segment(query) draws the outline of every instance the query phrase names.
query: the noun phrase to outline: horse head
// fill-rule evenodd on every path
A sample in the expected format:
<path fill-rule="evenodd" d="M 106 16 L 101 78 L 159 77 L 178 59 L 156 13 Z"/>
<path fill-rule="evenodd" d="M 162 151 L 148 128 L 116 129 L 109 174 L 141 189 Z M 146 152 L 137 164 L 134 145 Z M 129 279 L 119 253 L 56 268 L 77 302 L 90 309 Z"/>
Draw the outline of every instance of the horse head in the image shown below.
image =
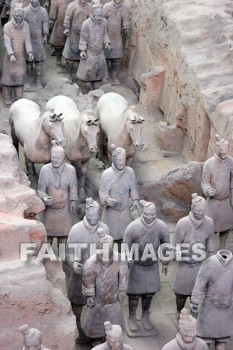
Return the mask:
<path fill-rule="evenodd" d="M 94 116 L 92 111 L 90 110 L 85 110 L 80 114 L 81 122 L 81 133 L 82 135 L 85 139 L 87 143 L 90 152 L 93 156 L 97 151 L 98 149 L 97 140 L 97 136 L 99 132 L 99 122 L 98 118 Z"/>
<path fill-rule="evenodd" d="M 51 139 L 55 141 L 57 144 L 58 145 L 64 148 L 67 140 L 65 139 L 63 130 L 64 128 L 64 124 L 62 116 L 62 113 L 58 114 L 54 113 L 52 114 L 48 114 L 44 124 L 45 131 L 50 135 Z"/>
<path fill-rule="evenodd" d="M 141 136 L 143 125 L 144 118 L 139 115 L 136 111 L 136 107 L 134 106 L 130 106 L 125 110 L 126 116 L 126 129 L 132 140 L 134 149 L 135 151 L 139 151 L 143 149 L 144 144 L 142 144 L 142 140 Z"/>

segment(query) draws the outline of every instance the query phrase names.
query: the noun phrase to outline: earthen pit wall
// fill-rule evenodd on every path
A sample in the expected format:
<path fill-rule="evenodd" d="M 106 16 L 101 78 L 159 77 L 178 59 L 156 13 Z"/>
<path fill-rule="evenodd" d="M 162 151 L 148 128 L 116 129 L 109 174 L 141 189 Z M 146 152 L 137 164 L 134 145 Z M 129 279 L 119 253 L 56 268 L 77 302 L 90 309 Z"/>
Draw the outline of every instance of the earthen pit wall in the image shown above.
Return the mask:
<path fill-rule="evenodd" d="M 185 134 L 184 144 L 182 153 L 186 160 L 194 160 L 203 161 L 213 153 L 215 147 L 214 142 L 214 134 L 219 133 L 230 140 L 232 152 L 233 144 L 229 130 L 229 124 L 232 124 L 230 112 L 226 116 L 222 105 L 220 114 L 218 104 L 233 98 L 233 65 L 231 56 L 228 50 L 231 46 L 231 42 L 229 38 L 233 37 L 233 20 L 228 2 L 223 0 L 213 0 L 209 1 L 199 0 L 124 0 L 130 6 L 132 32 L 137 33 L 137 45 L 134 60 L 133 75 L 135 80 L 140 84 L 140 75 L 154 66 L 164 66 L 166 70 L 164 85 L 159 106 L 164 114 L 164 119 L 173 125 L 178 121 L 183 126 Z M 229 104 L 233 106 L 233 101 L 228 101 L 228 110 Z"/>

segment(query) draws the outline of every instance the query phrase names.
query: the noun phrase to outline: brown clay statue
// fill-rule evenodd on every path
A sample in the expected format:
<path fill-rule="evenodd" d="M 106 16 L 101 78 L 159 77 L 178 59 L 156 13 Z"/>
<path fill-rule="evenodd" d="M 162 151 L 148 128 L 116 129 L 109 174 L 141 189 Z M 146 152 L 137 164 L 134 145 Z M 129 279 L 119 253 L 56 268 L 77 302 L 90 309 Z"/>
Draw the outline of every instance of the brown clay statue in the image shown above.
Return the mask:
<path fill-rule="evenodd" d="M 197 336 L 203 339 L 209 346 L 214 342 L 216 350 L 226 350 L 226 343 L 233 334 L 233 307 L 232 303 L 233 289 L 233 257 L 230 251 L 223 249 L 204 261 L 199 270 L 192 294 L 190 307 L 191 307 L 192 312 L 198 312 L 197 323 Z M 198 309 L 199 304 L 200 305 L 199 312 Z"/>
<path fill-rule="evenodd" d="M 118 77 L 118 73 L 120 60 L 123 56 L 123 48 L 122 31 L 123 28 L 125 35 L 128 35 L 129 23 L 129 14 L 128 7 L 122 3 L 122 0 L 112 0 L 104 5 L 104 10 L 103 15 L 108 21 L 108 31 L 111 42 L 111 50 L 106 50 L 106 59 L 109 59 L 111 63 L 112 85 L 116 85 L 120 84 Z"/>
<path fill-rule="evenodd" d="M 61 60 L 62 56 L 62 52 L 66 41 L 66 36 L 64 33 L 64 28 L 63 24 L 64 22 L 65 14 L 67 7 L 71 1 L 72 0 L 52 0 L 49 15 L 49 26 L 53 28 L 51 33 L 50 40 L 51 46 L 52 44 L 55 49 L 56 59 L 56 69 L 57 73 L 61 73 L 63 72 Z"/>
<path fill-rule="evenodd" d="M 23 335 L 23 346 L 22 350 L 51 350 L 47 348 L 45 348 L 42 344 L 42 335 L 40 331 L 38 329 L 34 328 L 29 328 L 28 325 L 24 325 L 20 327 L 19 326 L 19 330 Z"/>
<path fill-rule="evenodd" d="M 121 263 L 119 254 L 113 249 L 113 238 L 105 233 L 103 229 L 99 228 L 97 231 L 100 251 L 90 257 L 83 266 L 83 285 L 82 290 L 84 295 L 87 296 L 87 302 L 88 308 L 83 327 L 85 334 L 91 339 L 91 343 L 101 342 L 105 336 L 104 322 L 109 321 L 122 327 L 124 326 L 124 319 L 121 304 L 126 294 L 128 279 L 128 270 L 127 263 L 123 261 Z"/>
<path fill-rule="evenodd" d="M 133 169 L 125 165 L 126 161 L 126 151 L 122 148 L 112 145 L 112 166 L 104 171 L 101 177 L 99 194 L 101 202 L 104 208 L 101 220 L 107 224 L 107 226 L 111 228 L 110 233 L 115 241 L 121 241 L 123 237 L 126 228 L 132 219 L 129 200 L 131 200 L 133 207 L 137 209 L 138 213 L 140 213 L 139 198 L 136 177 Z"/>
<path fill-rule="evenodd" d="M 106 342 L 102 344 L 95 346 L 97 347 L 92 348 L 92 350 L 132 350 L 134 349 L 130 346 L 123 343 L 123 339 L 122 328 L 118 325 L 112 325 L 111 322 L 107 321 L 103 323 L 105 324 L 104 325 L 106 337 Z"/>
<path fill-rule="evenodd" d="M 24 20 L 24 9 L 16 7 L 14 13 L 12 20 L 5 24 L 4 29 L 4 41 L 6 52 L 4 59 L 3 65 L 2 82 L 2 89 L 4 102 L 6 106 L 10 106 L 14 100 L 20 99 L 23 97 L 24 85 L 26 81 L 26 54 L 28 55 L 28 59 L 32 61 L 33 59 L 32 48 L 30 36 L 29 26 Z"/>
<path fill-rule="evenodd" d="M 213 220 L 209 217 L 205 215 L 206 202 L 204 198 L 194 193 L 192 196 L 192 203 L 189 215 L 179 220 L 176 226 L 174 234 L 174 244 L 176 247 L 177 260 L 173 269 L 170 281 L 170 286 L 176 296 L 176 301 L 178 317 L 185 304 L 187 298 L 191 296 L 199 269 L 203 260 L 197 259 L 197 255 L 194 254 L 194 244 L 202 244 L 205 252 L 207 252 L 211 255 L 215 253 L 215 248 L 214 225 Z M 183 243 L 189 245 L 185 247 L 186 253 L 181 257 L 182 251 L 178 245 Z"/>
<path fill-rule="evenodd" d="M 91 198 L 86 198 L 86 210 L 85 215 L 82 221 L 74 225 L 71 229 L 69 233 L 67 244 L 67 251 L 66 260 L 72 270 L 68 291 L 68 296 L 71 303 L 73 312 L 76 317 L 76 322 L 79 333 L 79 337 L 76 342 L 81 343 L 88 341 L 84 334 L 81 327 L 80 320 L 83 307 L 87 303 L 86 297 L 82 292 L 82 276 L 83 266 L 86 261 L 90 256 L 90 244 L 98 242 L 97 228 L 103 228 L 107 235 L 108 233 L 108 227 L 103 223 L 99 219 L 99 204 Z M 77 244 L 77 251 L 79 244 L 86 244 L 86 247 L 81 248 L 80 256 L 78 256 L 78 252 L 72 248 L 72 244 Z"/>
<path fill-rule="evenodd" d="M 80 40 L 79 44 L 80 54 L 81 59 L 77 73 L 78 80 L 79 78 L 83 84 L 85 90 L 89 85 L 90 90 L 97 89 L 102 83 L 103 78 L 108 76 L 106 60 L 104 53 L 104 48 L 110 50 L 110 41 L 109 36 L 107 30 L 107 20 L 103 18 L 103 7 L 98 0 L 93 0 L 92 5 L 91 11 L 90 18 L 83 22 L 81 29 Z"/>
<path fill-rule="evenodd" d="M 190 315 L 188 314 L 188 310 L 182 308 L 179 321 L 179 331 L 176 336 L 176 338 L 172 340 L 168 343 L 163 346 L 161 350 L 208 350 L 208 347 L 206 343 L 201 339 L 196 337 L 196 319 Z"/>
<path fill-rule="evenodd" d="M 46 9 L 40 6 L 40 0 L 30 0 L 31 4 L 27 7 L 24 10 L 25 17 L 25 21 L 29 24 L 33 53 L 35 66 L 36 76 L 36 86 L 38 89 L 43 87 L 41 81 L 42 69 L 44 60 L 46 56 L 45 49 L 45 45 L 47 42 L 47 36 L 49 32 L 48 21 L 48 14 Z"/>
<path fill-rule="evenodd" d="M 125 232 L 123 242 L 128 245 L 128 248 L 131 249 L 132 245 L 137 245 L 138 249 L 138 256 L 132 257 L 131 266 L 129 270 L 129 280 L 127 293 L 129 298 L 129 328 L 132 335 L 139 333 L 145 335 L 145 332 L 156 331 L 154 326 L 149 319 L 150 309 L 152 301 L 153 295 L 160 290 L 161 286 L 160 281 L 159 267 L 157 255 L 158 249 L 161 244 L 170 242 L 168 227 L 164 222 L 156 218 L 156 208 L 153 203 L 142 200 L 141 199 L 140 204 L 142 208 L 142 212 L 141 217 L 135 220 L 128 225 Z M 141 318 L 142 328 L 136 318 L 136 313 L 140 297 L 142 300 L 142 316 Z M 146 252 L 149 246 L 152 248 L 156 255 L 153 259 L 147 256 Z M 162 272 L 167 274 L 168 262 L 162 262 Z"/>
<path fill-rule="evenodd" d="M 64 33 L 67 37 L 64 49 L 63 51 L 63 55 L 66 60 L 66 68 L 70 79 L 72 80 L 72 74 L 74 63 L 80 61 L 80 54 L 79 45 L 81 29 L 82 23 L 89 17 L 91 9 L 91 4 L 86 1 L 88 0 L 73 0 L 68 6 L 65 14 L 64 25 L 65 29 Z"/>
<path fill-rule="evenodd" d="M 52 245 L 53 238 L 57 236 L 58 243 L 66 242 L 69 231 L 72 225 L 71 213 L 76 214 L 77 186 L 77 181 L 75 168 L 72 165 L 64 163 L 65 157 L 65 151 L 61 146 L 54 145 L 51 150 L 51 163 L 44 165 L 41 169 L 38 182 L 38 194 L 44 203 L 46 208 L 45 209 L 42 221 L 44 223 L 48 237 L 48 242 Z"/>
<path fill-rule="evenodd" d="M 112 92 L 102 95 L 97 104 L 97 113 L 99 117 L 101 125 L 100 142 L 100 153 L 99 157 L 101 161 L 103 157 L 104 133 L 108 140 L 108 155 L 110 160 L 112 153 L 111 145 L 114 144 L 125 149 L 126 151 L 126 165 L 130 166 L 133 160 L 134 155 L 136 151 L 141 151 L 143 147 L 142 138 L 142 134 L 144 118 L 138 114 L 135 106 L 129 105 L 126 99 L 119 94 Z M 111 110 L 111 114 L 110 116 L 109 110 Z"/>
<path fill-rule="evenodd" d="M 233 169 L 233 158 L 228 155 L 229 147 L 229 143 L 218 135 L 216 135 L 216 152 L 214 156 L 210 158 L 204 163 L 202 175 L 202 181 L 201 185 L 204 193 L 207 197 L 207 206 L 206 215 L 211 217 L 213 219 L 215 227 L 215 232 L 219 232 L 220 242 L 220 249 L 225 248 L 225 243 L 229 230 L 233 228 L 233 211 L 232 207 L 233 203 L 233 179 L 232 175 Z"/>

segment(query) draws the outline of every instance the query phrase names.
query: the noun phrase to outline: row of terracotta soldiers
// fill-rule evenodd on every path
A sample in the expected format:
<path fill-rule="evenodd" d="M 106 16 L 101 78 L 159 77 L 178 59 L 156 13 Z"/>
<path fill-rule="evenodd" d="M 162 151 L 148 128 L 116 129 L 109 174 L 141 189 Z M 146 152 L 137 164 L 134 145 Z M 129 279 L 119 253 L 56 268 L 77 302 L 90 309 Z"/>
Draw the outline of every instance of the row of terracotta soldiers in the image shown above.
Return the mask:
<path fill-rule="evenodd" d="M 136 178 L 133 169 L 125 166 L 126 152 L 121 148 L 114 148 L 112 155 L 112 166 L 102 173 L 99 194 L 103 210 L 101 222 L 99 218 L 99 204 L 91 199 L 86 199 L 86 214 L 83 220 L 71 228 L 68 203 L 73 211 L 77 197 L 77 183 L 74 167 L 64 163 L 64 150 L 57 146 L 52 149 L 51 163 L 44 166 L 41 171 L 38 186 L 39 194 L 46 206 L 43 219 L 50 242 L 54 236 L 58 236 L 58 241 L 65 241 L 69 231 L 68 242 L 67 261 L 72 269 L 72 273 L 68 293 L 76 318 L 80 336 L 79 341 L 85 340 L 86 334 L 91 340 L 104 337 L 103 323 L 108 320 L 121 326 L 124 324 L 121 303 L 126 292 L 129 298 L 129 318 L 128 323 L 131 334 L 143 332 L 153 332 L 154 327 L 149 318 L 149 314 L 153 295 L 160 290 L 159 266 L 150 249 L 157 253 L 159 246 L 170 242 L 167 224 L 156 218 L 156 209 L 154 203 L 139 200 Z M 188 297 L 192 297 L 192 310 L 196 313 L 198 304 L 203 304 L 198 317 L 197 334 L 209 343 L 216 341 L 216 349 L 225 349 L 226 340 L 233 334 L 232 309 L 231 299 L 233 291 L 233 260 L 230 251 L 220 250 L 216 255 L 214 232 L 220 232 L 221 249 L 224 245 L 228 230 L 233 227 L 233 215 L 231 201 L 233 158 L 227 155 L 230 146 L 227 141 L 216 136 L 216 154 L 204 163 L 202 181 L 203 191 L 207 197 L 207 204 L 204 198 L 193 194 L 191 211 L 189 215 L 178 222 L 175 231 L 176 263 L 169 284 L 176 295 L 177 310 L 179 314 Z M 112 249 L 113 241 L 118 242 L 122 240 L 130 250 L 135 243 L 138 247 L 138 258 L 134 257 L 130 263 L 129 276 L 127 263 L 113 258 L 113 254 L 119 254 Z M 110 248 L 110 260 L 105 264 L 102 256 L 91 256 L 87 246 L 79 255 L 80 246 L 77 251 L 69 250 L 69 245 L 86 243 L 108 244 Z M 212 256 L 203 263 L 203 257 L 199 250 L 195 251 L 195 243 L 202 244 L 202 248 Z M 80 321 L 82 309 L 87 302 L 89 306 L 82 333 Z M 132 222 L 129 201 L 141 216 Z M 142 316 L 140 322 L 135 318 L 140 297 L 142 301 Z M 168 260 L 162 260 L 163 272 L 167 273 Z M 182 259 L 182 243 L 188 245 Z M 221 323 L 217 323 L 220 317 Z"/>
<path fill-rule="evenodd" d="M 34 62 L 36 78 L 36 88 L 42 88 L 41 77 L 43 64 L 46 56 L 45 45 L 49 31 L 49 18 L 50 16 L 50 23 L 53 27 L 50 40 L 55 49 L 56 55 L 57 70 L 62 68 L 61 63 L 62 51 L 66 61 L 66 65 L 68 74 L 72 79 L 72 74 L 74 63 L 80 61 L 78 69 L 77 76 L 84 86 L 88 86 L 89 90 L 97 88 L 101 85 L 102 81 L 108 74 L 106 58 L 111 62 L 113 84 L 119 84 L 118 75 L 119 62 L 123 55 L 122 27 L 127 35 L 129 26 L 129 15 L 127 7 L 122 2 L 122 0 L 113 0 L 107 3 L 103 6 L 98 0 L 93 0 L 92 5 L 85 0 L 75 0 L 71 2 L 68 0 L 52 0 L 49 17 L 47 11 L 43 6 L 40 6 L 40 0 L 30 0 L 30 5 L 23 9 L 23 3 L 16 3 L 11 20 L 4 27 L 4 42 L 6 50 L 6 54 L 4 59 L 2 80 L 3 90 L 3 95 L 6 106 L 11 105 L 12 101 L 22 98 L 24 89 L 24 85 L 31 69 L 31 62 Z M 26 73 L 26 61 L 28 69 Z M 87 91 L 84 87 L 83 91 Z M 25 55 L 26 50 L 27 58 Z"/>

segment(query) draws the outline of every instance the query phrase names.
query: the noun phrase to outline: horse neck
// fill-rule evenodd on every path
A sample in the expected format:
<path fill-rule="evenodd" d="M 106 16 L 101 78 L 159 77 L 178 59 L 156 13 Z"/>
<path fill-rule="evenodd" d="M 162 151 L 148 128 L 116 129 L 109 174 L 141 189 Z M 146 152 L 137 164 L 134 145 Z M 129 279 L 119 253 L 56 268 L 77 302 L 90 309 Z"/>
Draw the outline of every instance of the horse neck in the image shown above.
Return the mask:
<path fill-rule="evenodd" d="M 37 134 L 35 139 L 35 143 L 38 148 L 41 149 L 41 148 L 46 149 L 50 149 L 51 147 L 51 139 L 49 133 L 48 135 L 48 131 L 45 130 L 46 126 L 46 116 L 42 117 L 39 117 L 37 123 L 36 127 L 37 131 Z"/>
<path fill-rule="evenodd" d="M 119 142 L 120 142 L 122 146 L 127 146 L 131 144 L 132 142 L 131 138 L 126 128 L 126 121 L 127 119 L 126 112 L 123 112 L 122 125 L 122 129 L 120 129 L 119 136 Z"/>

